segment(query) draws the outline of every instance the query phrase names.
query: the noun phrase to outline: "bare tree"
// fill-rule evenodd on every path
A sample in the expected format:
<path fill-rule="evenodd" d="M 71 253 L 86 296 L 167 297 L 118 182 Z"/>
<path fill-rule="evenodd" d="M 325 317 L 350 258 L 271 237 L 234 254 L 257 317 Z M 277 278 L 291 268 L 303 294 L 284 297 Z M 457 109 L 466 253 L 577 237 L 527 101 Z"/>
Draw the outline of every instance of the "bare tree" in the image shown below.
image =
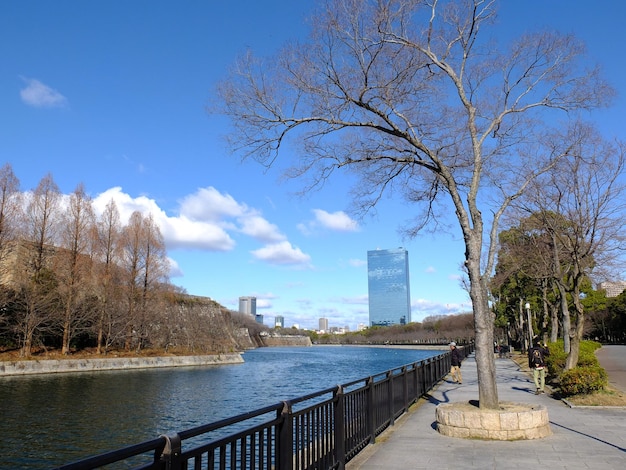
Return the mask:
<path fill-rule="evenodd" d="M 126 330 L 125 349 L 130 350 L 133 345 L 134 335 L 136 334 L 135 327 L 137 321 L 138 311 L 141 305 L 141 284 L 142 280 L 141 276 L 144 269 L 142 264 L 143 258 L 141 251 L 143 247 L 142 241 L 143 235 L 143 217 L 140 212 L 136 211 L 132 213 L 128 223 L 124 228 L 122 232 L 121 245 L 121 264 L 124 274 L 123 280 L 125 288 L 125 299 L 126 319 L 125 317 Z"/>
<path fill-rule="evenodd" d="M 63 214 L 60 239 L 61 243 L 56 256 L 55 270 L 59 283 L 59 291 L 63 301 L 62 338 L 62 354 L 70 354 L 70 342 L 80 326 L 86 327 L 86 321 L 91 315 L 87 300 L 93 296 L 92 282 L 91 236 L 95 221 L 91 198 L 85 192 L 83 184 L 79 184 L 69 198 L 68 204 Z"/>
<path fill-rule="evenodd" d="M 10 273 L 14 270 L 7 262 L 10 251 L 18 249 L 16 242 L 18 225 L 21 217 L 21 209 L 19 185 L 19 181 L 15 175 L 10 164 L 5 164 L 0 170 L 0 274 L 1 284 L 10 277 Z M 0 322 L 0 328 L 8 324 L 7 311 L 4 307 L 8 301 L 10 294 L 8 290 L 1 288 L 0 291 Z"/>
<path fill-rule="evenodd" d="M 119 212 L 115 203 L 112 199 L 106 206 L 104 211 L 99 218 L 94 236 L 95 240 L 95 268 L 97 275 L 97 287 L 99 303 L 99 311 L 96 329 L 97 339 L 97 353 L 101 354 L 106 351 L 111 342 L 120 332 L 114 327 L 117 323 L 116 304 L 120 300 L 118 295 L 120 282 L 119 270 L 121 226 Z"/>
<path fill-rule="evenodd" d="M 5 164 L 0 170 L 0 256 L 4 256 L 7 243 L 15 240 L 18 226 L 21 205 L 20 184 L 10 164 Z"/>
<path fill-rule="evenodd" d="M 143 218 L 142 261 L 143 269 L 141 287 L 141 299 L 139 313 L 139 320 L 136 327 L 139 339 L 138 348 L 142 348 L 150 335 L 150 325 L 159 315 L 160 311 L 164 310 L 163 301 L 164 288 L 169 285 L 168 274 L 168 264 L 164 240 L 158 226 L 154 221 L 152 214 Z"/>
<path fill-rule="evenodd" d="M 163 299 L 163 295 L 159 295 L 159 291 L 164 292 L 164 287 L 168 285 L 167 270 L 168 265 L 163 238 L 151 215 L 145 216 L 138 212 L 134 212 L 131 216 L 128 224 L 122 232 L 122 263 L 125 277 L 128 331 L 125 345 L 128 350 L 134 344 L 139 351 L 148 341 L 151 322 L 158 317 L 153 309 L 163 309 L 159 304 Z"/>
<path fill-rule="evenodd" d="M 55 253 L 54 244 L 57 240 L 57 234 L 59 218 L 59 210 L 60 190 L 49 173 L 41 180 L 36 188 L 30 195 L 26 211 L 24 225 L 24 231 L 27 247 L 27 255 L 29 259 L 25 270 L 18 272 L 18 298 L 15 305 L 21 305 L 20 314 L 16 327 L 21 343 L 21 355 L 30 356 L 37 332 L 50 327 L 50 323 L 54 317 L 58 313 L 59 303 L 56 277 L 51 266 L 51 260 Z"/>
<path fill-rule="evenodd" d="M 25 233 L 26 239 L 33 243 L 35 247 L 34 256 L 32 260 L 32 270 L 37 273 L 46 266 L 47 261 L 53 253 L 52 249 L 58 241 L 59 215 L 59 206 L 61 195 L 60 191 L 51 174 L 47 174 L 44 178 L 41 179 L 38 185 L 31 195 L 26 212 L 26 220 Z"/>
<path fill-rule="evenodd" d="M 626 236 L 624 232 L 626 221 L 625 185 L 622 181 L 625 165 L 625 145 L 619 142 L 613 143 L 606 142 L 594 128 L 578 122 L 562 139 L 571 142 L 571 154 L 560 160 L 551 172 L 537 179 L 523 201 L 527 210 L 532 212 L 539 225 L 550 237 L 552 257 L 553 279 L 560 293 L 565 348 L 568 353 L 565 368 L 570 369 L 577 365 L 580 342 L 583 338 L 585 317 L 581 295 L 584 281 L 596 276 L 601 280 L 611 278 L 610 273 L 624 267 L 621 255 L 626 247 Z M 570 297 L 573 304 L 573 323 L 568 301 Z"/>
<path fill-rule="evenodd" d="M 493 316 L 488 303 L 488 285 L 493 269 L 499 219 L 512 200 L 519 196 L 532 179 L 551 167 L 559 156 L 532 147 L 559 110 L 568 111 L 604 105 L 613 94 L 595 70 L 583 70 L 580 60 L 585 48 L 573 37 L 547 32 L 522 36 L 505 51 L 497 50 L 501 44 L 483 39 L 482 34 L 495 17 L 493 0 L 424 1 L 412 0 L 327 0 L 314 19 L 308 43 L 288 45 L 275 60 L 261 61 L 247 53 L 220 86 L 223 109 L 233 120 L 232 148 L 271 167 L 288 139 L 298 150 L 286 177 L 304 177 L 304 191 L 321 186 L 338 169 L 355 175 L 355 211 L 374 207 L 384 192 L 398 189 L 408 200 L 421 203 L 425 209 L 405 231 L 413 236 L 437 215 L 440 203 L 452 206 L 465 242 L 465 266 L 469 279 L 469 294 L 473 305 L 480 407 L 497 408 L 498 402 L 493 353 Z"/>

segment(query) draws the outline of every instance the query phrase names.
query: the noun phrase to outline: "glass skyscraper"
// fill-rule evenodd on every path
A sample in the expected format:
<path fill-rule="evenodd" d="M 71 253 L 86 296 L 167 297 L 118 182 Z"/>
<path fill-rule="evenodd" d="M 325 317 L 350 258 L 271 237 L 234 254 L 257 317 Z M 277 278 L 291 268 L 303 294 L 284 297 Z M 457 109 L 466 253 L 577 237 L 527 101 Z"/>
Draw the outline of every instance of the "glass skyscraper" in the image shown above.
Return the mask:
<path fill-rule="evenodd" d="M 406 324 L 411 322 L 410 289 L 408 259 L 408 252 L 403 248 L 393 249 L 368 251 L 368 280 L 369 314 L 370 326 L 387 326 L 397 324 Z"/>

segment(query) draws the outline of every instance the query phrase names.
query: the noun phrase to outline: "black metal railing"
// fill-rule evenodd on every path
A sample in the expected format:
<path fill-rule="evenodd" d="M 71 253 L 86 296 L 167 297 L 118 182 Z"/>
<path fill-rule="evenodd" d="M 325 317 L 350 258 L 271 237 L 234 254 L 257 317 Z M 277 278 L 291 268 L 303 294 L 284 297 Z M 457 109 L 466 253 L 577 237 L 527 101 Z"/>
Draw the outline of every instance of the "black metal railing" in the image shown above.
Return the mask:
<path fill-rule="evenodd" d="M 291 400 L 285 401 L 220 421 L 176 433 L 58 467 L 59 470 L 84 470 L 105 467 L 110 468 L 159 469 L 281 470 L 341 469 L 365 447 L 375 442 L 376 437 L 395 422 L 415 402 L 438 383 L 450 371 L 450 354 L 446 352 L 433 357 L 379 374 L 323 390 Z M 463 348 L 466 356 L 474 350 L 470 345 Z"/>

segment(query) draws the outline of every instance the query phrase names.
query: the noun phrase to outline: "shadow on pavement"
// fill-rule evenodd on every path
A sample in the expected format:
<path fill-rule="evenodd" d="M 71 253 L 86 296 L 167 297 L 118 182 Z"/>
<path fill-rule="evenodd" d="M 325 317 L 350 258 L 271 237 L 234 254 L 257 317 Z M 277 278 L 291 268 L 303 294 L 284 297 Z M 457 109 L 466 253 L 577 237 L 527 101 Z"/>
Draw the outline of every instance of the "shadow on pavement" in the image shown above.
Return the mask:
<path fill-rule="evenodd" d="M 559 424 L 554 422 L 555 421 L 550 421 L 550 424 L 556 426 L 560 428 L 586 437 L 602 443 L 615 448 L 623 452 L 626 452 L 624 448 L 606 441 L 593 436 L 565 426 Z"/>

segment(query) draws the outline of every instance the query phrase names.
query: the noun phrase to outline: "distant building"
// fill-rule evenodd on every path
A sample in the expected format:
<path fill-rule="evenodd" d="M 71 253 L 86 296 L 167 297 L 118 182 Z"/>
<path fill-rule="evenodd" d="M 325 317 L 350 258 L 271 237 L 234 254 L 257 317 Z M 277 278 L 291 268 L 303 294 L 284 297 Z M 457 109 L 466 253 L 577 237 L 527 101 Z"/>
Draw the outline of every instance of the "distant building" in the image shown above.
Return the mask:
<path fill-rule="evenodd" d="M 621 281 L 611 282 L 608 281 L 600 283 L 600 289 L 604 290 L 606 294 L 606 297 L 616 297 L 620 295 L 626 288 L 626 281 Z"/>
<path fill-rule="evenodd" d="M 256 314 L 255 317 L 256 322 L 260 324 L 263 324 L 264 322 L 264 316 L 261 314 Z"/>
<path fill-rule="evenodd" d="M 328 319 L 326 318 L 319 318 L 319 330 L 322 331 L 326 332 L 329 330 L 329 326 Z"/>
<path fill-rule="evenodd" d="M 256 318 L 256 297 L 245 296 L 243 297 L 239 297 L 239 312 L 245 314 L 251 315 Z"/>
<path fill-rule="evenodd" d="M 368 251 L 368 280 L 369 314 L 370 326 L 388 326 L 398 324 L 406 324 L 411 322 L 410 291 L 408 256 L 407 250 L 403 248 Z"/>
<path fill-rule="evenodd" d="M 284 317 L 279 315 L 275 316 L 275 328 L 284 328 Z"/>
<path fill-rule="evenodd" d="M 363 323 L 359 323 L 357 326 L 357 331 L 362 331 L 366 329 L 367 327 L 367 325 Z"/>

